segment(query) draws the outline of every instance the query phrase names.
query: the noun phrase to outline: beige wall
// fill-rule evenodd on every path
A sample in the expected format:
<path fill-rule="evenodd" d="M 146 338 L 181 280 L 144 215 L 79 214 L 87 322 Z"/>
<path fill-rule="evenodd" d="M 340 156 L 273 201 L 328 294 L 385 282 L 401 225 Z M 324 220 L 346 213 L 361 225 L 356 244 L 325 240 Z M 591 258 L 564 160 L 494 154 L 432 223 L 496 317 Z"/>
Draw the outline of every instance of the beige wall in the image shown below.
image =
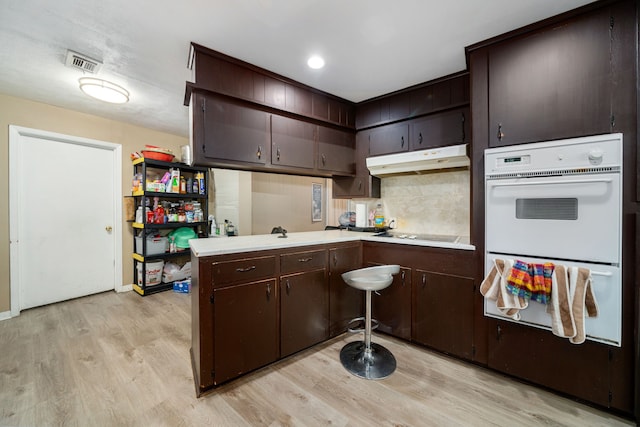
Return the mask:
<path fill-rule="evenodd" d="M 333 223 L 333 218 L 327 219 L 327 212 L 331 212 L 332 204 L 327 202 L 327 187 L 331 185 L 331 182 L 323 178 L 260 173 L 252 173 L 252 226 L 253 234 L 269 234 L 274 226 L 281 226 L 289 232 L 317 231 L 323 229 L 327 223 Z M 321 221 L 312 222 L 312 183 L 321 183 L 323 190 L 323 212 Z"/>
<path fill-rule="evenodd" d="M 95 116 L 0 94 L 0 314 L 10 310 L 9 256 L 9 217 L 8 126 L 14 125 L 115 143 L 122 145 L 122 168 L 123 172 L 122 183 L 122 195 L 129 195 L 131 191 L 131 181 L 133 170 L 129 156 L 132 151 L 139 151 L 146 143 L 171 149 L 176 155 L 180 155 L 180 146 L 189 143 L 186 138 Z M 133 264 L 129 248 L 132 248 L 133 232 L 126 221 L 123 225 L 123 284 L 130 284 L 133 280 Z"/>

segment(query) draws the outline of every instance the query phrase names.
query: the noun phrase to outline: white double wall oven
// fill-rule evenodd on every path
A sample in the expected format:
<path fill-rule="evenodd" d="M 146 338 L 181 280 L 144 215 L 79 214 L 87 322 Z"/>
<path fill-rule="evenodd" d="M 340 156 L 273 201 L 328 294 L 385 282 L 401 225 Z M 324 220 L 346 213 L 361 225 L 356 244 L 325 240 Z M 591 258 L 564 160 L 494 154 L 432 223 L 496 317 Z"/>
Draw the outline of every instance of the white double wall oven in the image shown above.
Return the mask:
<path fill-rule="evenodd" d="M 547 262 L 591 269 L 593 289 L 599 309 L 599 316 L 585 319 L 586 339 L 621 346 L 622 302 L 622 134 L 602 135 L 495 148 L 485 150 L 485 275 L 491 269 L 494 259 L 512 259 L 538 263 Z M 545 305 L 533 302 L 521 314 L 519 323 L 551 330 L 551 317 L 547 314 Z M 513 321 L 500 313 L 492 302 L 485 300 L 485 315 Z"/>

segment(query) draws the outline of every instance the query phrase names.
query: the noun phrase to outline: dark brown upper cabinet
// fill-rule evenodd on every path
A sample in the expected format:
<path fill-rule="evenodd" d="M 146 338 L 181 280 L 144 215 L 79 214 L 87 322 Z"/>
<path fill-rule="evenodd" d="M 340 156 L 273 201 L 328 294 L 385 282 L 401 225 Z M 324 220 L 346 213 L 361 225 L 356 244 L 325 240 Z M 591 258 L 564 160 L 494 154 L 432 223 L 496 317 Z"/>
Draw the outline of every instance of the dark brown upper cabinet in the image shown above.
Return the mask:
<path fill-rule="evenodd" d="M 344 175 L 355 175 L 355 152 L 354 148 L 355 142 L 355 133 L 350 131 L 336 129 L 323 126 L 317 126 L 317 132 L 318 148 L 317 169 L 340 173 Z"/>
<path fill-rule="evenodd" d="M 543 29 L 490 47 L 488 51 L 488 78 L 489 140 L 490 146 L 500 146 L 611 132 L 612 123 L 612 76 L 611 47 L 616 28 L 611 26 L 611 18 L 608 8 L 599 13 L 587 14 L 574 18 L 572 22 L 549 26 Z"/>
<path fill-rule="evenodd" d="M 409 126 L 410 130 L 409 147 L 411 151 L 466 143 L 470 142 L 470 132 L 469 128 L 470 116 L 470 112 L 468 107 L 465 107 L 430 115 L 417 119 L 411 121 Z"/>
<path fill-rule="evenodd" d="M 314 157 L 316 126 L 310 123 L 296 120 L 281 116 L 271 115 L 272 137 L 271 162 L 274 165 L 310 169 L 314 169 Z"/>
<path fill-rule="evenodd" d="M 195 87 L 257 104 L 272 109 L 281 111 L 348 128 L 355 128 L 355 104 L 346 100 L 310 87 L 272 72 L 197 44 L 191 43 L 191 65 L 195 73 Z"/>
<path fill-rule="evenodd" d="M 355 172 L 355 136 L 353 131 L 346 129 L 325 127 L 306 121 L 266 112 L 231 98 L 200 90 L 192 90 L 193 136 L 194 162 L 199 165 L 234 169 L 328 177 L 335 176 L 353 176 Z"/>
<path fill-rule="evenodd" d="M 369 140 L 369 155 L 372 156 L 408 151 L 409 147 L 409 125 L 405 122 L 401 122 L 401 123 L 383 126 L 371 130 Z"/>
<path fill-rule="evenodd" d="M 358 130 L 392 123 L 401 120 L 409 119 L 469 104 L 469 73 L 461 72 L 433 81 L 428 82 L 405 89 L 401 91 L 360 103 L 356 107 L 356 126 Z"/>
<path fill-rule="evenodd" d="M 215 160 L 222 162 L 247 163 L 251 164 L 264 165 L 269 161 L 270 131 L 270 118 L 268 113 L 250 108 L 220 99 L 213 99 L 202 94 L 194 93 L 193 105 L 194 123 L 194 160 L 199 164 L 206 164 Z"/>

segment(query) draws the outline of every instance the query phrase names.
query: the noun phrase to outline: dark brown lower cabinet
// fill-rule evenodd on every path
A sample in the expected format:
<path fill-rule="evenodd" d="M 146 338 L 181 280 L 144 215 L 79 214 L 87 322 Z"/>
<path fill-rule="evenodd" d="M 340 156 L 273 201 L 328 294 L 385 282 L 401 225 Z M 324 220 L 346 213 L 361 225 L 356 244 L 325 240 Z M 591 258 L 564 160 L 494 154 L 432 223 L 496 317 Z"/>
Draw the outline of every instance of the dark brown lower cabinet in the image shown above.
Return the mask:
<path fill-rule="evenodd" d="M 327 339 L 329 330 L 329 305 L 326 273 L 325 269 L 311 271 L 287 275 L 280 278 L 280 356 L 284 357 L 311 346 Z"/>
<path fill-rule="evenodd" d="M 526 380 L 608 407 L 611 400 L 609 372 L 610 367 L 608 346 L 589 341 L 579 345 L 572 344 L 566 339 L 557 337 L 549 331 L 490 318 L 488 339 L 489 367 Z"/>
<path fill-rule="evenodd" d="M 329 250 L 329 298 L 330 318 L 329 332 L 330 336 L 334 337 L 346 331 L 348 322 L 352 319 L 363 315 L 364 305 L 364 292 L 356 289 L 346 284 L 341 276 L 343 273 L 360 268 L 362 264 L 362 260 L 360 243 L 345 246 L 335 247 Z"/>
<path fill-rule="evenodd" d="M 214 362 L 213 383 L 217 385 L 242 374 L 264 366 L 278 359 L 278 325 L 277 321 L 278 307 L 278 292 L 275 279 L 262 281 L 215 289 L 213 291 L 214 343 Z"/>
<path fill-rule="evenodd" d="M 443 352 L 470 360 L 472 359 L 473 347 L 474 280 L 470 278 L 438 273 L 416 269 L 413 276 L 414 302 L 413 313 L 412 340 Z"/>
<path fill-rule="evenodd" d="M 411 268 L 401 267 L 400 273 L 394 276 L 394 280 L 390 286 L 384 289 L 372 294 L 372 318 L 377 320 L 379 325 L 377 330 L 403 339 L 411 340 L 411 287 L 412 273 Z"/>

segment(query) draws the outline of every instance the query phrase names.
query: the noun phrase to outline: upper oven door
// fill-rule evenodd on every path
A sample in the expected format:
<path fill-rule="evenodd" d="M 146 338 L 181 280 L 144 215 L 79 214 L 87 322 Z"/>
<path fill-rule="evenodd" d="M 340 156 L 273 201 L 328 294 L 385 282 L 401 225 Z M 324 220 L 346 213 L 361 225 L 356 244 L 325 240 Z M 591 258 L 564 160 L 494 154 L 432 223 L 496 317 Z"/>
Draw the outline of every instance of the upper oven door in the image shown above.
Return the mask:
<path fill-rule="evenodd" d="M 620 177 L 618 173 L 603 174 L 559 176 L 486 180 L 486 217 L 486 250 L 490 252 L 507 253 L 572 260 L 616 263 L 620 261 L 621 210 Z"/>

